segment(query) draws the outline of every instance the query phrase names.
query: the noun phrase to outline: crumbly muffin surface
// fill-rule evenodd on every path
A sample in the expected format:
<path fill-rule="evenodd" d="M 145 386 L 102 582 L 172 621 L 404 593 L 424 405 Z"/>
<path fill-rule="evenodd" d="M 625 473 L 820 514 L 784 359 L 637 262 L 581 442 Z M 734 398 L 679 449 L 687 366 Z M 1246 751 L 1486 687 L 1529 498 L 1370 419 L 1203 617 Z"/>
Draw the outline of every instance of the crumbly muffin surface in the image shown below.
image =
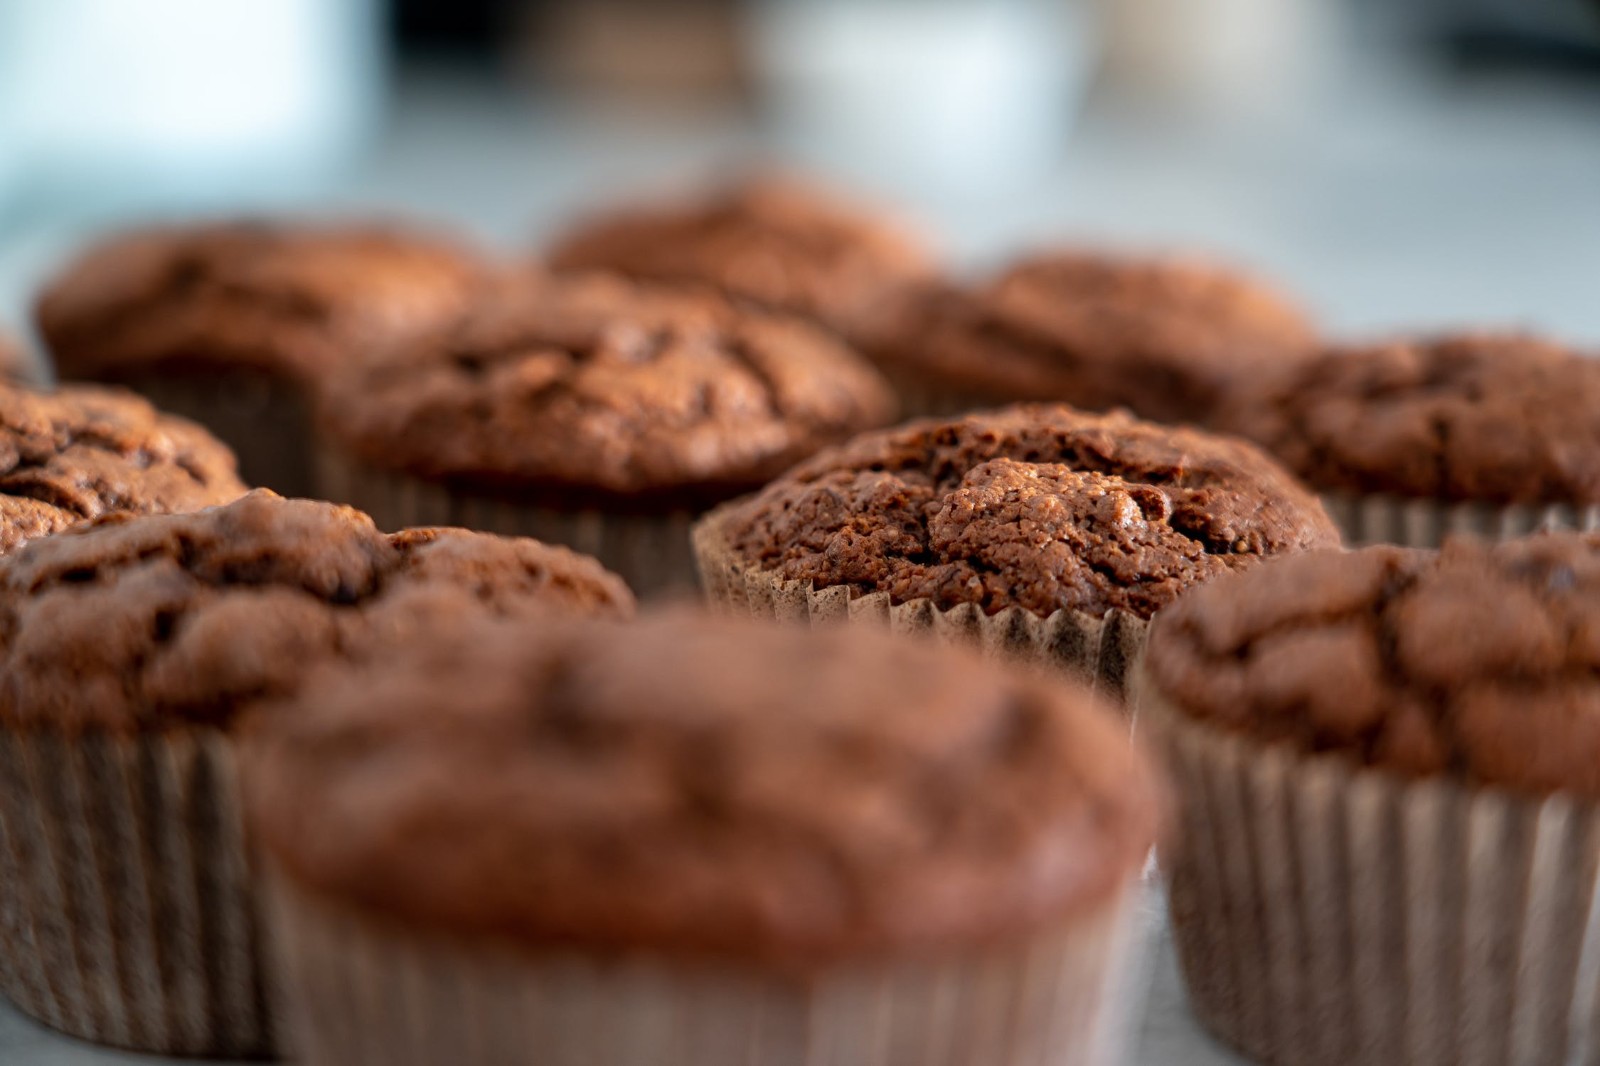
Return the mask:
<path fill-rule="evenodd" d="M 1098 614 L 1120 608 L 1147 618 L 1189 586 L 1276 554 L 1336 544 L 1338 535 L 1318 503 L 1270 460 L 1243 442 L 1140 422 L 1124 414 L 1092 415 L 1061 406 L 1023 405 L 949 422 L 927 420 L 862 437 L 814 457 L 752 497 L 728 506 L 710 518 L 738 559 L 816 587 L 846 585 L 861 593 L 887 592 L 896 603 L 926 598 L 943 608 L 971 602 L 990 613 L 1016 605 L 1045 616 L 1062 609 Z"/>
<path fill-rule="evenodd" d="M 1118 719 L 1077 688 L 1056 685 L 880 633 L 821 634 L 672 613 L 628 625 L 524 623 L 441 635 L 379 671 L 328 670 L 302 697 L 319 713 L 273 716 L 251 761 L 251 806 L 260 838 L 295 883 L 332 903 L 461 935 L 482 935 L 529 947 L 703 955 L 796 965 L 885 952 L 927 953 L 1046 928 L 1100 902 L 1137 875 L 1155 828 L 1153 780 Z"/>
<path fill-rule="evenodd" d="M 292 693 L 318 661 L 373 653 L 387 642 L 472 614 L 508 615 L 539 608 L 608 615 L 627 615 L 633 602 L 622 582 L 586 557 L 538 542 L 455 530 L 410 530 L 386 536 L 357 510 L 312 501 L 283 499 L 261 489 L 229 505 L 192 514 L 108 519 L 38 542 L 0 561 L 0 721 L 10 727 L 135 732 L 203 725 L 227 728 L 263 700 Z"/>
<path fill-rule="evenodd" d="M 1310 753 L 1328 753 L 1408 776 L 1450 776 L 1539 793 L 1561 790 L 1600 795 L 1600 535 L 1546 534 L 1497 544 L 1465 539 L 1449 542 L 1440 553 L 1380 546 L 1349 553 L 1312 553 L 1221 580 L 1179 603 L 1156 623 L 1145 663 L 1157 690 L 1183 714 L 1256 739 Z"/>

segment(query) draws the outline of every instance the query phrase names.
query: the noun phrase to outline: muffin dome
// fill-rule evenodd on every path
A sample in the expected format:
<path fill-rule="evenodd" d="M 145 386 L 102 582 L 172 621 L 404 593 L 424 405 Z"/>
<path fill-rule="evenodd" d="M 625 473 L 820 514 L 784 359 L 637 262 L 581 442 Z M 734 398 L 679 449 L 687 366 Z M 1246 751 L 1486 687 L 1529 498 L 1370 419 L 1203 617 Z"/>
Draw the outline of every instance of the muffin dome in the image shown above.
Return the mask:
<path fill-rule="evenodd" d="M 161 413 L 139 398 L 122 391 L 82 386 L 46 393 L 0 384 L 0 554 L 12 551 L 25 542 L 88 520 L 115 513 L 141 514 L 188 511 L 233 500 L 244 492 L 229 450 L 193 423 Z"/>
<path fill-rule="evenodd" d="M 814 634 L 668 612 L 631 625 L 526 623 L 458 630 L 370 670 L 327 670 L 296 701 L 316 713 L 274 715 L 247 768 L 253 821 L 267 850 L 300 888 L 367 913 L 457 935 L 489 935 L 511 945 L 703 955 L 799 966 L 878 952 L 925 954 L 1054 924 L 1105 901 L 1136 875 L 1154 834 L 1156 807 L 1151 775 L 1112 718 L 1085 693 L 879 634 Z"/>
<path fill-rule="evenodd" d="M 549 608 L 616 616 L 631 612 L 632 598 L 620 581 L 583 556 L 534 542 L 452 530 L 412 530 L 385 536 L 361 513 L 329 504 L 281 498 L 259 489 L 229 505 L 192 514 L 108 519 L 33 544 L 0 563 L 0 724 L 145 733 L 193 725 L 231 726 L 243 709 L 293 690 L 319 660 L 352 657 L 446 618 L 480 613 L 504 615 Z"/>
<path fill-rule="evenodd" d="M 785 579 L 889 594 L 895 604 L 927 597 L 939 608 L 971 603 L 991 614 L 1016 605 L 1044 616 L 1061 609 L 1098 614 L 1118 608 L 1147 618 L 1189 586 L 1279 553 L 1337 544 L 1337 535 L 1319 504 L 1268 458 L 1243 442 L 1141 422 L 1125 414 L 1093 415 L 1062 406 L 1022 405 L 948 422 L 929 420 L 867 435 L 818 455 L 758 493 L 715 512 L 707 526 L 739 558 Z"/>

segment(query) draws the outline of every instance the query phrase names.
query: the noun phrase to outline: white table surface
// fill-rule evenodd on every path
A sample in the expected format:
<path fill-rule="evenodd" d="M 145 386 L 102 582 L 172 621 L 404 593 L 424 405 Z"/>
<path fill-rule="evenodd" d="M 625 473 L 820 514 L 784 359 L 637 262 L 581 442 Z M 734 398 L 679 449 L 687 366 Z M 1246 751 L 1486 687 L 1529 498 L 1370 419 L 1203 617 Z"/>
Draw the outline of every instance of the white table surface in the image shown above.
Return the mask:
<path fill-rule="evenodd" d="M 1253 263 L 1302 293 L 1332 329 L 1357 333 L 1465 322 L 1532 326 L 1600 346 L 1600 85 L 1553 87 L 1527 80 L 1453 85 L 1373 66 L 1344 80 L 1339 89 L 1271 121 L 1243 124 L 1137 122 L 1108 113 L 1088 115 L 1073 138 L 1059 173 L 993 200 L 935 204 L 906 189 L 902 201 L 925 212 L 957 255 L 974 264 L 993 260 L 1009 249 L 1076 233 L 1161 246 L 1178 244 L 1214 249 Z M 549 230 L 573 207 L 665 174 L 682 174 L 747 155 L 762 139 L 743 123 L 668 119 L 643 123 L 561 115 L 454 80 L 435 78 L 409 86 L 392 127 L 367 167 L 316 197 L 317 210 L 384 209 L 441 217 L 508 249 Z M 1204 1066 L 1238 1062 L 1198 1031 L 1186 1010 L 1172 955 L 1157 922 L 1157 955 L 1131 1064 Z M 75 226 L 56 217 L 0 215 L 0 317 L 17 321 L 35 280 L 75 237 Z M 81 1066 L 150 1060 L 104 1052 L 49 1034 L 0 1005 L 0 1065 Z"/>

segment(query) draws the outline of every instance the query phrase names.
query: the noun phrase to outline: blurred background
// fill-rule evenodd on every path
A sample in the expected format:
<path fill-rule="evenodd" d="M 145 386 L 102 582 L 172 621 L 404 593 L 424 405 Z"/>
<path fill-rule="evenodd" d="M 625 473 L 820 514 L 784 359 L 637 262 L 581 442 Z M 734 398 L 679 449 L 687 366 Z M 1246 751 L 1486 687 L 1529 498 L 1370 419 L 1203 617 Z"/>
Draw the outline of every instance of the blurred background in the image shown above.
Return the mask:
<path fill-rule="evenodd" d="M 37 276 L 88 232 L 134 219 L 234 212 L 404 213 L 455 225 L 506 250 L 529 246 L 578 209 L 727 176 L 755 162 L 792 164 L 921 219 L 959 262 L 975 268 L 1017 249 L 1071 236 L 1216 250 L 1280 276 L 1340 328 L 1363 331 L 1457 320 L 1538 326 L 1578 341 L 1600 342 L 1600 0 L 450 0 L 0 0 L 0 316 L 17 322 Z"/>

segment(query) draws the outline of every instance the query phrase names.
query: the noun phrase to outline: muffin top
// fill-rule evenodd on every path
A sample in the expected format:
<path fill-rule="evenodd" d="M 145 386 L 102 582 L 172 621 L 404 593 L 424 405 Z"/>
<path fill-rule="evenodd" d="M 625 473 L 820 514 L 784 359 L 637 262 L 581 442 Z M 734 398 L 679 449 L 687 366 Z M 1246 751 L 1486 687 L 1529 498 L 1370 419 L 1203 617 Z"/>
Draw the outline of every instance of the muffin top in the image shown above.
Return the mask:
<path fill-rule="evenodd" d="M 119 390 L 80 386 L 44 393 L 0 383 L 0 555 L 11 552 L 25 542 L 107 514 L 188 511 L 232 500 L 246 491 L 228 449 L 195 424 L 161 413 L 142 399 Z"/>
<path fill-rule="evenodd" d="M 924 953 L 1046 927 L 1099 903 L 1137 874 L 1154 834 L 1157 806 L 1151 775 L 1116 718 L 1083 691 L 880 632 L 820 633 L 667 612 L 630 625 L 525 623 L 434 633 L 381 669 L 325 670 L 298 701 L 317 713 L 276 715 L 260 735 L 246 775 L 257 834 L 292 880 L 328 900 L 458 934 L 499 936 L 524 946 L 664 952 L 800 965 L 879 951 Z"/>
<path fill-rule="evenodd" d="M 933 275 L 933 258 L 919 239 L 885 220 L 794 180 L 766 176 L 731 185 L 696 203 L 621 211 L 583 224 L 558 241 L 549 258 L 556 269 L 605 270 L 649 280 L 708 284 L 731 296 L 819 320 L 848 335 L 889 293 Z"/>
<path fill-rule="evenodd" d="M 523 491 L 556 490 L 569 503 L 575 492 L 621 499 L 725 497 L 764 481 L 819 447 L 892 418 L 895 403 L 887 385 L 869 365 L 822 330 L 799 320 L 736 307 L 709 293 L 642 285 L 614 276 L 566 275 L 534 278 L 497 292 L 446 332 L 412 341 L 330 382 L 323 413 L 327 431 L 374 464 L 404 469 L 423 477 L 464 481 Z"/>
<path fill-rule="evenodd" d="M 224 222 L 141 230 L 114 237 L 88 249 L 43 292 L 36 309 L 39 328 L 63 377 L 113 377 L 161 367 L 247 367 L 311 382 L 326 369 L 396 335 L 427 328 L 460 311 L 482 278 L 486 268 L 462 248 L 434 236 L 371 225 L 301 226 L 261 222 Z"/>
<path fill-rule="evenodd" d="M 1551 342 L 1527 335 L 1481 333 L 1440 336 L 1331 350 L 1281 376 L 1265 379 L 1219 416 L 1219 426 L 1258 441 L 1315 487 L 1323 490 L 1511 503 L 1554 501 L 1600 504 L 1600 362 Z"/>
<path fill-rule="evenodd" d="M 934 285 L 899 302 L 869 346 L 884 363 L 949 386 L 1007 400 L 1058 400 L 1096 411 L 1124 406 L 1145 417 L 1166 422 L 1204 422 L 1233 387 L 1269 369 L 1307 357 L 1313 351 L 1312 328 L 1302 310 L 1267 285 L 1223 266 L 1197 259 L 1140 257 L 1066 249 L 1025 259 L 991 281 L 968 290 Z"/>
<path fill-rule="evenodd" d="M 1254 565 L 1267 555 L 1337 544 L 1337 533 L 1319 504 L 1268 458 L 1244 442 L 1139 421 L 1122 412 L 1096 416 L 1058 405 L 1020 405 L 953 421 L 925 420 L 861 437 L 818 455 L 758 493 L 718 511 L 706 526 L 741 560 L 816 587 L 847 585 L 860 593 L 887 592 L 894 603 L 928 598 L 941 609 L 972 602 L 990 614 L 1015 605 L 1045 616 L 1062 609 L 1101 614 L 1118 608 L 1147 618 L 1189 586 L 1221 573 Z"/>
<path fill-rule="evenodd" d="M 386 536 L 360 511 L 319 502 L 285 499 L 259 489 L 228 505 L 191 514 L 107 519 L 31 544 L 0 563 L 0 722 L 23 728 L 149 732 L 197 726 L 231 727 L 260 701 L 292 692 L 319 660 L 356 657 L 464 615 L 509 615 L 552 607 L 583 613 L 626 615 L 633 603 L 624 585 L 592 559 L 538 542 L 449 529 L 416 529 Z"/>
<path fill-rule="evenodd" d="M 1498 544 L 1466 539 L 1450 541 L 1440 553 L 1378 546 L 1351 553 L 1311 553 L 1220 580 L 1180 602 L 1156 623 L 1145 663 L 1154 686 L 1183 712 L 1223 729 L 1309 753 L 1326 753 L 1412 777 L 1441 775 L 1533 792 L 1565 790 L 1600 796 L 1600 535 L 1544 534 Z"/>

